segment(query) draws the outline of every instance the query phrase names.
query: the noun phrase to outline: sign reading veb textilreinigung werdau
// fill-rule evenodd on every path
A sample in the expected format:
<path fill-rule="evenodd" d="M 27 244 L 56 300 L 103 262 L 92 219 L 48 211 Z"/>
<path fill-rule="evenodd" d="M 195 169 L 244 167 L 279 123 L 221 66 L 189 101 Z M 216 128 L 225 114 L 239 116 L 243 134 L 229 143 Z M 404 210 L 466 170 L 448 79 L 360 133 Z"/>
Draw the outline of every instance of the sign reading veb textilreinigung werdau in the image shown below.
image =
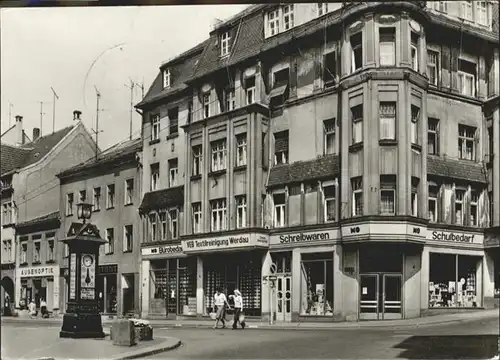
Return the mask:
<path fill-rule="evenodd" d="M 186 253 L 198 251 L 215 250 L 234 249 L 250 247 L 251 248 L 259 247 L 263 248 L 267 248 L 269 244 L 269 235 L 253 233 L 245 233 L 245 234 L 230 236 L 224 236 L 205 239 L 182 240 L 182 244 L 183 252 Z"/>

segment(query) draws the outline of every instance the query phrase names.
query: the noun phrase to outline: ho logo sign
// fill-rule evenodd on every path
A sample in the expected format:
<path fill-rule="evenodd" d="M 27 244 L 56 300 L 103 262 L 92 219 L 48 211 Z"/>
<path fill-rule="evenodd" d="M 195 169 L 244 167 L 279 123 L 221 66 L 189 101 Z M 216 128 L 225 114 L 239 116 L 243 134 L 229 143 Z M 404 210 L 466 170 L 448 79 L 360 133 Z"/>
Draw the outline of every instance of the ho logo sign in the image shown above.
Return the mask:
<path fill-rule="evenodd" d="M 354 227 L 351 227 L 350 229 L 350 233 L 352 234 L 356 234 L 360 232 L 360 227 L 358 226 Z"/>
<path fill-rule="evenodd" d="M 420 234 L 420 228 L 417 227 L 413 227 L 413 234 Z"/>

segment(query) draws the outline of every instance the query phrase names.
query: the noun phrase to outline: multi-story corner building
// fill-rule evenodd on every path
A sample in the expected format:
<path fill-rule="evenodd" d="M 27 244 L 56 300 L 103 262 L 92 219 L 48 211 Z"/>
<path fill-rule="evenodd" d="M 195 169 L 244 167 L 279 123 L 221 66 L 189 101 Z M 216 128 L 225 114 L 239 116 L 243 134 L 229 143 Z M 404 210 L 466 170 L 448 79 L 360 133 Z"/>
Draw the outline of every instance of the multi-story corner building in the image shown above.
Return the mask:
<path fill-rule="evenodd" d="M 499 97 L 498 4 L 487 1 L 427 2 L 390 2 L 287 4 L 254 5 L 211 31 L 208 40 L 160 67 L 160 71 L 144 100 L 137 107 L 143 111 L 144 159 L 144 184 L 152 184 L 144 192 L 141 208 L 144 225 L 141 272 L 143 316 L 210 315 L 214 292 L 219 286 L 229 293 L 236 287 L 242 292 L 247 315 L 267 318 L 272 314 L 279 321 L 390 319 L 418 317 L 441 310 L 494 307 L 494 296 L 500 286 L 498 259 L 485 243 L 485 229 L 497 230 L 500 219 L 500 184 L 498 155 L 500 142 Z M 274 289 L 269 286 L 268 274 L 276 277 Z"/>
<path fill-rule="evenodd" d="M 96 281 L 96 293 L 98 297 L 99 310 L 102 314 L 113 315 L 137 314 L 139 310 L 139 301 L 140 287 L 138 266 L 139 262 L 139 246 L 140 222 L 138 208 L 140 200 L 141 176 L 140 154 L 143 142 L 139 139 L 122 142 L 113 146 L 87 161 L 65 170 L 57 175 L 60 181 L 61 236 L 67 233 L 72 223 L 82 221 L 77 219 L 76 207 L 79 202 L 92 203 L 92 213 L 89 221 L 99 229 L 101 237 L 108 241 L 100 249 Z M 65 310 L 68 297 L 69 273 L 69 252 L 66 244 L 58 259 L 62 267 L 61 290 L 61 308 Z"/>
<path fill-rule="evenodd" d="M 94 154 L 96 145 L 80 120 L 80 111 L 74 111 L 75 124 L 41 137 L 39 128 L 34 128 L 32 141 L 24 144 L 25 135 L 21 116 L 16 117 L 17 144 L 13 146 L 1 143 L 2 216 L 2 301 L 6 300 L 3 292 L 8 292 L 10 302 L 17 308 L 25 306 L 32 298 L 38 306 L 41 298 L 46 300 L 49 311 L 57 311 L 59 307 L 60 293 L 59 288 L 60 268 L 57 259 L 59 248 L 59 181 L 55 175 L 63 169 L 84 161 Z"/>

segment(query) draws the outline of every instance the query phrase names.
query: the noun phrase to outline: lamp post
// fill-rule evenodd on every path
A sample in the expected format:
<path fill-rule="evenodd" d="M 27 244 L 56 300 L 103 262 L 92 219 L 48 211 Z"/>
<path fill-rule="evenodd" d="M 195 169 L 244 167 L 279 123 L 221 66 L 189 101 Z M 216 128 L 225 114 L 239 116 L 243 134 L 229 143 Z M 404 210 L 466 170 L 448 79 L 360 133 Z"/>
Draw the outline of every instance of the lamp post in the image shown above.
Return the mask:
<path fill-rule="evenodd" d="M 98 300 L 96 294 L 96 269 L 98 268 L 99 246 L 107 242 L 100 237 L 98 229 L 88 221 L 91 216 L 92 204 L 80 203 L 77 206 L 77 217 L 82 223 L 76 222 L 72 223 L 66 237 L 60 241 L 68 245 L 69 251 L 69 280 L 67 306 L 66 313 L 64 314 L 62 327 L 60 333 L 60 338 L 103 338 L 105 335 L 103 331 L 101 317 L 98 311 Z"/>

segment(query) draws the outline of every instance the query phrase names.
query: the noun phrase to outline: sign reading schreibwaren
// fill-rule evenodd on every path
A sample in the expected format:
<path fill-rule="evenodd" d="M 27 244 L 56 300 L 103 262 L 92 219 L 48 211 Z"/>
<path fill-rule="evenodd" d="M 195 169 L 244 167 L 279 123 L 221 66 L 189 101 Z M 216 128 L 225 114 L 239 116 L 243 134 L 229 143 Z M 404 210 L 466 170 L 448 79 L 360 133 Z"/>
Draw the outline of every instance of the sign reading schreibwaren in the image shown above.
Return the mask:
<path fill-rule="evenodd" d="M 316 231 L 280 234 L 272 235 L 270 239 L 270 244 L 275 246 L 278 245 L 313 245 L 314 243 L 332 241 L 338 239 L 338 231 L 329 230 Z"/>

